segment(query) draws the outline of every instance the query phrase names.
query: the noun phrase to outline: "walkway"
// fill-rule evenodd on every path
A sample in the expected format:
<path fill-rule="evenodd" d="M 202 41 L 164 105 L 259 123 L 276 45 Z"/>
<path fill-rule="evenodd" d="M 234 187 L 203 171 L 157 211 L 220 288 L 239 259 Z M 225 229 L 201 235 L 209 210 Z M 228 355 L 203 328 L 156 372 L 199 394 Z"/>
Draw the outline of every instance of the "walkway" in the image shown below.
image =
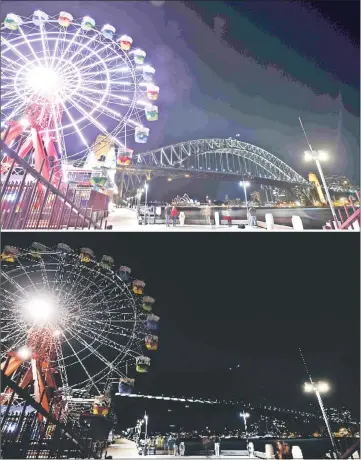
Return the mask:
<path fill-rule="evenodd" d="M 136 445 L 134 442 L 126 439 L 120 439 L 117 444 L 112 444 L 107 450 L 107 455 L 113 457 L 113 459 L 118 458 L 141 458 L 144 456 L 138 455 Z M 218 458 L 239 459 L 250 458 L 245 452 L 245 455 L 236 456 L 232 455 L 216 457 L 215 456 L 207 457 L 214 459 Z M 174 455 L 149 455 L 149 459 L 157 458 L 166 459 L 174 458 Z M 183 459 L 197 459 L 206 458 L 205 456 L 184 456 Z"/>
<path fill-rule="evenodd" d="M 137 219 L 135 211 L 127 208 L 119 208 L 112 211 L 107 219 L 107 225 L 112 225 L 114 231 L 151 232 L 234 232 L 257 231 L 265 231 L 261 228 L 251 228 L 247 226 L 245 229 L 239 229 L 237 225 L 230 227 L 223 225 L 218 227 L 214 226 L 200 225 L 189 225 L 179 226 L 181 225 L 167 227 L 163 224 L 157 224 L 139 225 Z"/>

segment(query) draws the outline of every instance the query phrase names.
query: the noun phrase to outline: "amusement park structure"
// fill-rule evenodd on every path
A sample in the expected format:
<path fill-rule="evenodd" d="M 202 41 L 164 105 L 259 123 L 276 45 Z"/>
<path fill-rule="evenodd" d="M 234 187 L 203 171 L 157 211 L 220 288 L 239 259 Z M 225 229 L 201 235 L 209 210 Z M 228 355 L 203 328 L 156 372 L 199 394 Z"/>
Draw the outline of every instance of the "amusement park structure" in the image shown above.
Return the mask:
<path fill-rule="evenodd" d="M 130 394 L 134 387 L 136 374 L 148 372 L 151 360 L 147 354 L 158 349 L 159 318 L 152 311 L 155 300 L 144 294 L 145 282 L 132 278 L 130 268 L 123 265 L 114 271 L 114 258 L 104 254 L 98 262 L 91 248 L 82 248 L 77 252 L 61 242 L 55 248 L 49 248 L 40 243 L 33 243 L 30 248 L 24 249 L 6 246 L 1 254 L 2 266 L 0 292 L 2 307 L 1 327 L 2 331 L 1 351 L 2 355 L 1 370 L 7 384 L 1 393 L 2 413 L 21 411 L 28 394 L 33 398 L 35 406 L 40 407 L 38 419 L 45 422 L 47 418 L 42 416 L 52 410 L 52 417 L 59 421 L 66 421 L 83 415 L 88 398 L 92 398 L 92 405 L 86 409 L 94 416 L 108 416 L 111 403 L 111 389 L 117 380 L 119 393 Z M 14 385 L 18 390 L 14 397 Z"/>
<path fill-rule="evenodd" d="M 89 183 L 107 195 L 113 192 L 116 167 L 128 166 L 131 162 L 134 146 L 147 142 L 150 130 L 142 121 L 153 122 L 158 119 L 158 106 L 154 105 L 159 95 L 159 87 L 154 84 L 155 69 L 145 62 L 146 52 L 133 46 L 133 38 L 127 35 L 117 35 L 115 26 L 107 24 L 98 29 L 95 20 L 88 16 L 75 20 L 71 13 L 62 11 L 56 16 L 50 16 L 45 12 L 36 10 L 31 17 L 25 18 L 13 13 L 7 15 L 1 27 L 2 74 L 1 79 L 1 138 L 4 144 L 12 148 L 20 159 L 24 159 L 46 180 L 63 192 L 68 182 L 78 184 Z M 2 152 L 1 172 L 3 179 L 10 170 L 12 162 L 6 151 Z M 17 174 L 21 176 L 23 169 L 19 163 L 12 168 L 12 182 L 16 182 Z M 80 171 L 72 165 L 79 160 L 85 161 L 84 167 Z M 38 184 L 39 194 L 43 188 L 42 184 Z"/>

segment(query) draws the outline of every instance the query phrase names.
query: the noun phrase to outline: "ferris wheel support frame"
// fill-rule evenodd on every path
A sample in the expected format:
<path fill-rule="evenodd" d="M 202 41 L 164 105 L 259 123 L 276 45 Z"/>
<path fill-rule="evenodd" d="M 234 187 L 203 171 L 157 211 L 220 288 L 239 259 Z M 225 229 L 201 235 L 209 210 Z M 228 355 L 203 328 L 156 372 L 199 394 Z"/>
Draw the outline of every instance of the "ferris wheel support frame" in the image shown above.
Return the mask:
<path fill-rule="evenodd" d="M 50 158 L 54 158 L 54 165 L 58 163 L 58 155 L 53 140 L 50 136 L 44 137 L 40 132 L 40 128 L 34 125 L 31 128 L 31 134 L 20 147 L 18 155 L 23 160 L 33 147 L 34 149 L 34 165 L 37 172 L 41 172 L 42 176 L 49 182 L 51 175 L 51 171 L 55 169 L 53 176 L 54 180 L 52 181 L 56 187 L 61 177 L 61 170 L 51 165 L 50 164 Z M 10 128 L 4 137 L 3 142 L 9 147 L 11 142 L 24 133 L 26 127 L 20 122 L 16 121 L 12 121 Z"/>
<path fill-rule="evenodd" d="M 34 384 L 34 400 L 38 403 L 48 412 L 50 407 L 50 399 L 46 393 L 46 390 L 51 388 L 55 390 L 58 388 L 52 374 L 57 371 L 53 368 L 52 368 L 48 360 L 39 360 L 36 356 L 32 356 L 27 359 L 22 358 L 17 354 L 9 351 L 7 360 L 1 364 L 1 370 L 4 374 L 6 376 L 10 378 L 25 362 L 30 360 L 31 365 L 21 377 L 19 384 L 20 389 L 24 389 L 28 387 L 33 380 Z M 8 401 L 4 394 L 0 399 L 2 405 L 6 405 Z M 57 412 L 57 407 L 53 407 L 56 414 Z M 42 419 L 42 415 L 38 414 L 39 419 Z"/>

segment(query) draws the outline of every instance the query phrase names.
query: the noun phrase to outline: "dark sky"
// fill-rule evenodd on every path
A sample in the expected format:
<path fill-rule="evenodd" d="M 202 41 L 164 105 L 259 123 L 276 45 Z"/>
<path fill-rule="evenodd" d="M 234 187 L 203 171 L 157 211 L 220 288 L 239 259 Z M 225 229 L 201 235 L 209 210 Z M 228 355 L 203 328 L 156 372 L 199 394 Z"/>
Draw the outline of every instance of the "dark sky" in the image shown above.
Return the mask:
<path fill-rule="evenodd" d="M 347 241 L 328 234 L 276 234 L 271 238 L 260 235 L 241 235 L 185 234 L 180 238 L 168 234 L 84 233 L 49 233 L 38 234 L 24 233 L 3 233 L 1 243 L 27 247 L 35 240 L 50 246 L 63 242 L 75 248 L 87 245 L 94 250 L 98 259 L 104 254 L 113 255 L 117 265 L 130 265 L 135 276 L 147 282 L 146 293 L 156 298 L 155 311 L 161 318 L 160 349 L 154 356 L 150 374 L 137 378 L 137 392 L 153 394 L 243 397 L 255 402 L 265 398 L 273 402 L 296 408 L 310 400 L 301 395 L 300 385 L 306 378 L 298 352 L 298 347 L 302 347 L 314 378 L 325 378 L 330 381 L 334 390 L 327 402 L 337 405 L 345 404 L 357 411 L 359 407 L 360 337 L 359 257 L 354 249 L 358 244 L 358 234 L 347 234 Z M 228 371 L 238 365 L 238 371 Z"/>
<path fill-rule="evenodd" d="M 302 153 L 307 148 L 298 120 L 301 115 L 313 147 L 328 150 L 332 159 L 324 168 L 326 175 L 333 173 L 345 174 L 359 184 L 359 164 L 360 54 L 359 48 L 360 4 L 356 1 L 324 1 L 320 2 L 254 1 L 232 2 L 207 1 L 189 2 L 166 1 L 162 7 L 156 7 L 145 0 L 136 2 L 74 1 L 68 3 L 68 10 L 76 17 L 87 15 L 94 17 L 98 24 L 113 23 L 120 33 L 129 33 L 134 39 L 135 44 L 147 50 L 149 61 L 157 69 L 156 80 L 161 89 L 159 104 L 161 117 L 153 126 L 148 147 L 155 148 L 176 142 L 209 137 L 230 137 L 239 133 L 243 141 L 253 143 L 277 155 L 302 174 L 307 174 L 313 166 L 303 164 Z M 4 1 L 2 5 L 3 14 L 10 11 L 30 16 L 34 8 L 33 2 Z M 36 6 L 51 14 L 59 13 L 58 3 L 37 1 Z M 188 185 L 179 182 L 179 189 L 184 192 Z"/>

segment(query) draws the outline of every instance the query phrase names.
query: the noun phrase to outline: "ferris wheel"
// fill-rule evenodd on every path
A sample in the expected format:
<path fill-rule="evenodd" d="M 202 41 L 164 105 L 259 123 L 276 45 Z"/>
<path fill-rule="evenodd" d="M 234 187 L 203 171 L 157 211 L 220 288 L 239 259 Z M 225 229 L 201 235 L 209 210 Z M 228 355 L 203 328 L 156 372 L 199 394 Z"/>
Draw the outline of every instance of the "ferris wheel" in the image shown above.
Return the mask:
<path fill-rule="evenodd" d="M 131 278 L 131 268 L 123 266 L 114 271 L 114 259 L 104 254 L 98 263 L 91 248 L 82 248 L 77 252 L 61 242 L 54 248 L 49 248 L 39 243 L 33 243 L 29 249 L 22 249 L 6 246 L 1 254 L 2 264 L 2 273 L 0 285 L 0 297 L 2 306 L 1 325 L 2 335 L 1 339 L 2 369 L 7 375 L 20 379 L 18 384 L 24 387 L 31 381 L 39 381 L 39 389 L 49 387 L 63 390 L 63 394 L 71 394 L 73 389 L 80 389 L 94 395 L 102 395 L 110 379 L 119 379 L 120 386 L 126 394 L 132 391 L 136 373 L 146 373 L 150 365 L 150 358 L 147 353 L 158 349 L 158 338 L 157 334 L 159 317 L 152 313 L 154 299 L 144 295 L 145 282 Z M 41 391 L 35 391 L 36 399 L 41 400 Z"/>
<path fill-rule="evenodd" d="M 57 16 L 50 16 L 45 12 L 37 10 L 28 18 L 13 14 L 8 14 L 1 26 L 1 109 L 2 139 L 15 150 L 22 137 L 22 144 L 18 152 L 21 158 L 30 158 L 38 172 L 43 161 L 42 175 L 49 179 L 51 169 L 63 167 L 92 154 L 98 162 L 106 162 L 110 144 L 116 152 L 118 164 L 127 166 L 131 161 L 134 143 L 147 143 L 150 129 L 144 123 L 156 121 L 158 117 L 158 107 L 153 105 L 159 94 L 159 87 L 154 84 L 155 68 L 145 63 L 146 51 L 133 47 L 133 39 L 127 35 L 118 35 L 115 27 L 107 24 L 97 29 L 95 19 L 88 16 L 77 20 L 68 12 L 62 12 Z M 1 167 L 3 171 L 9 168 L 6 160 Z"/>

